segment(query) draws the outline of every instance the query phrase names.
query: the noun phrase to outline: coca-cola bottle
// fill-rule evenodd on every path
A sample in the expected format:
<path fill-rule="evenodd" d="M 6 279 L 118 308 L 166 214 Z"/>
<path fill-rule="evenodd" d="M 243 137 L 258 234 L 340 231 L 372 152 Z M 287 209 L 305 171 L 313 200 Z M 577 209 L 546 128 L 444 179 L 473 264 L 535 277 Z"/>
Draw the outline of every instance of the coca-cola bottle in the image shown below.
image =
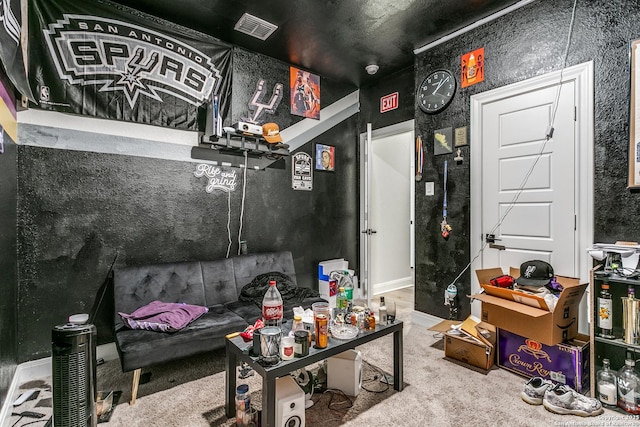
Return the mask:
<path fill-rule="evenodd" d="M 264 296 L 262 304 L 262 315 L 265 327 L 274 326 L 280 328 L 282 327 L 283 311 L 283 300 L 280 293 L 277 288 L 275 279 L 269 282 L 269 287 Z"/>

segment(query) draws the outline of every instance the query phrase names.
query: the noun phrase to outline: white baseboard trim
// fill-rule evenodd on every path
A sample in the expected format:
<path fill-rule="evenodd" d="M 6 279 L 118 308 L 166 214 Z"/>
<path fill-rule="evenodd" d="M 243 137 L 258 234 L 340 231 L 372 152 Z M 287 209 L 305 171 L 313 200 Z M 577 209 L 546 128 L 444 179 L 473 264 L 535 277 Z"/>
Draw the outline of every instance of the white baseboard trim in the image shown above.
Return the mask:
<path fill-rule="evenodd" d="M 397 290 L 413 286 L 413 282 L 411 276 L 403 278 L 373 285 L 373 296 L 388 292 Z"/>
<path fill-rule="evenodd" d="M 411 323 L 414 325 L 418 325 L 427 327 L 431 327 L 439 323 L 445 319 L 440 318 L 436 316 L 414 310 L 411 314 Z"/>
<path fill-rule="evenodd" d="M 4 402 L 0 411 L 0 426 L 7 426 L 13 406 L 12 404 L 17 396 L 20 385 L 26 382 L 51 376 L 52 366 L 52 361 L 51 357 L 48 357 L 22 363 L 17 367 L 8 391 L 7 397 Z M 108 361 L 118 359 L 117 349 L 115 343 L 101 345 L 96 347 L 96 358 Z"/>

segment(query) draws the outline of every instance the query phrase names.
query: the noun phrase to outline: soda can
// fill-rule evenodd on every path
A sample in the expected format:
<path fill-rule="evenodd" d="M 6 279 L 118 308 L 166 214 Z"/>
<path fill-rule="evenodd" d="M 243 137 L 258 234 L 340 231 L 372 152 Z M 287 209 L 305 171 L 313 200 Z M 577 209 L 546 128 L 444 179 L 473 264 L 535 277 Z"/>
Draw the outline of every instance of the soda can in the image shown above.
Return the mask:
<path fill-rule="evenodd" d="M 328 317 L 324 314 L 317 314 L 315 318 L 315 331 L 316 339 L 315 343 L 317 348 L 326 348 L 328 344 Z"/>

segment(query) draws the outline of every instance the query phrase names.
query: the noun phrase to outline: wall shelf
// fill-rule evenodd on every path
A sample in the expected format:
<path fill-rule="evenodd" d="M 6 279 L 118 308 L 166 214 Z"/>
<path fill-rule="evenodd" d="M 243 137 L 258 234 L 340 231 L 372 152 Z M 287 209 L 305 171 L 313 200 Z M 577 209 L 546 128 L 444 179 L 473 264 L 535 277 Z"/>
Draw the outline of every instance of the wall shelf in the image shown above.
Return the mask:
<path fill-rule="evenodd" d="M 244 167 L 245 161 L 244 157 L 246 152 L 247 158 L 247 169 L 263 170 L 267 168 L 285 169 L 285 163 L 284 158 L 290 155 L 289 150 L 282 146 L 267 143 L 262 137 L 256 136 L 250 136 L 226 132 L 223 136 L 219 138 L 213 135 L 203 136 L 199 145 L 191 149 L 191 158 L 197 159 L 213 161 L 222 166 Z"/>

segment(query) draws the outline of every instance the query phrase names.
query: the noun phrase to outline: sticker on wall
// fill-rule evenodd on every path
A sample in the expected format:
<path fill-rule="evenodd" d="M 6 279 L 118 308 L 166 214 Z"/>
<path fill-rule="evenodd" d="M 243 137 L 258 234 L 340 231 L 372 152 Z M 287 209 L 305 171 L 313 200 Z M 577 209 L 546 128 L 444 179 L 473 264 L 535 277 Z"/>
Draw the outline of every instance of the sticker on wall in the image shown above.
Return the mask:
<path fill-rule="evenodd" d="M 264 79 L 260 79 L 256 86 L 256 90 L 248 104 L 249 113 L 248 117 L 241 119 L 245 121 L 256 124 L 263 123 L 263 115 L 267 113 L 271 114 L 275 114 L 276 110 L 280 103 L 283 97 L 283 83 L 276 83 L 268 103 L 263 102 L 267 95 L 265 87 L 266 83 Z"/>
<path fill-rule="evenodd" d="M 290 67 L 290 91 L 291 95 L 290 106 L 290 110 L 291 114 L 314 119 L 320 119 L 320 77 L 316 75 L 294 67 Z"/>
<path fill-rule="evenodd" d="M 335 171 L 335 147 L 327 145 L 321 144 L 316 144 L 316 159 L 315 168 L 316 170 L 331 171 Z"/>
<path fill-rule="evenodd" d="M 484 48 L 480 48 L 461 56 L 461 87 L 463 88 L 484 81 L 484 61 L 485 57 L 484 52 Z"/>
<path fill-rule="evenodd" d="M 451 126 L 447 128 L 439 129 L 434 132 L 434 155 L 449 154 L 453 152 L 452 136 L 453 130 Z"/>
<path fill-rule="evenodd" d="M 292 156 L 292 188 L 295 190 L 302 190 L 311 191 L 313 186 L 312 163 L 312 159 L 310 155 L 300 151 Z"/>
<path fill-rule="evenodd" d="M 229 170 L 224 170 L 219 166 L 208 164 L 198 164 L 194 173 L 195 176 L 199 178 L 205 176 L 209 179 L 206 189 L 206 193 L 212 193 L 215 189 L 228 193 L 235 191 L 238 183 L 238 178 L 235 169 Z"/>
<path fill-rule="evenodd" d="M 398 108 L 399 96 L 399 92 L 395 92 L 384 96 L 380 98 L 380 113 L 384 113 Z"/>

